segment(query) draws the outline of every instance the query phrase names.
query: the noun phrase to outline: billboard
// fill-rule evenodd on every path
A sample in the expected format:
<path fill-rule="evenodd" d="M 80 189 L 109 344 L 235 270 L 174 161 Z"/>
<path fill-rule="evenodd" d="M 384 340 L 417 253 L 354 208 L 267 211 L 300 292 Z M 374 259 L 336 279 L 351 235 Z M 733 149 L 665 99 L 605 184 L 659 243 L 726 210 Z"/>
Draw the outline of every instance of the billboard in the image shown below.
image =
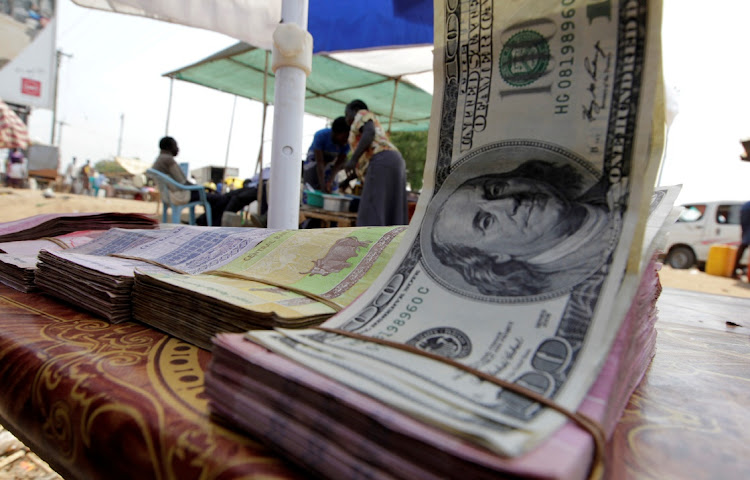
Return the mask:
<path fill-rule="evenodd" d="M 54 87 L 56 64 L 56 7 L 55 0 L 0 0 L 0 98 L 7 102 L 26 106 L 52 109 L 54 101 Z"/>

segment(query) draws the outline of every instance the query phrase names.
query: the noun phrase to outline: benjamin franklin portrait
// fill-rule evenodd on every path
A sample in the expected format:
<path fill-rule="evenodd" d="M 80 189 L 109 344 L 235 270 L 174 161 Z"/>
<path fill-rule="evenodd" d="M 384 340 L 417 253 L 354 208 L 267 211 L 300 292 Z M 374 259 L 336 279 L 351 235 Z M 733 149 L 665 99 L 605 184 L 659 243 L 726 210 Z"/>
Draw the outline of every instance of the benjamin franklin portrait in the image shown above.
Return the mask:
<path fill-rule="evenodd" d="M 421 231 L 421 243 L 425 265 L 432 276 L 455 291 L 477 297 L 519 298 L 562 293 L 589 276 L 606 262 L 617 240 L 619 212 L 611 212 L 607 204 L 606 185 L 594 169 L 587 166 L 585 162 L 561 150 L 535 143 L 530 145 L 517 144 L 493 146 L 463 161 L 450 174 L 430 204 Z"/>

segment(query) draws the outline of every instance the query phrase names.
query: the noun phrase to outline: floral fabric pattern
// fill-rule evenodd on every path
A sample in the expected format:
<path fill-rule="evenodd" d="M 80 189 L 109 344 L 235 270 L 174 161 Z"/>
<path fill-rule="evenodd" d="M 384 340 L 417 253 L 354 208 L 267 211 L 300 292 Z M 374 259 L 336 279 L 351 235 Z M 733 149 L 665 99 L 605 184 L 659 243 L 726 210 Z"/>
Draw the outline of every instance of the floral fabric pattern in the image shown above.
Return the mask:
<path fill-rule="evenodd" d="M 375 137 L 370 147 L 362 154 L 357 163 L 355 170 L 359 179 L 363 182 L 370 161 L 374 155 L 381 152 L 390 150 L 395 151 L 399 151 L 389 140 L 387 136 L 375 114 L 368 110 L 358 110 L 351 126 L 348 140 L 352 152 L 356 150 L 362 135 L 361 130 L 368 121 L 373 121 L 375 128 Z"/>

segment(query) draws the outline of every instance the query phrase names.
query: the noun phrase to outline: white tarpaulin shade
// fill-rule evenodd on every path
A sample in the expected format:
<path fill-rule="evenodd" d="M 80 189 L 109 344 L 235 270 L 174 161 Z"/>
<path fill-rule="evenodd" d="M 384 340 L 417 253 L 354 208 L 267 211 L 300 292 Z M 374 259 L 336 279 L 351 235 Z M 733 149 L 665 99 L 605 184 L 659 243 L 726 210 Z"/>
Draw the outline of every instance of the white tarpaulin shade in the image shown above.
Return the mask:
<path fill-rule="evenodd" d="M 350 65 L 394 78 L 400 78 L 430 93 L 433 91 L 433 46 L 417 46 L 349 52 L 330 53 L 328 56 Z"/>
<path fill-rule="evenodd" d="M 137 175 L 144 174 L 151 165 L 137 158 L 128 158 L 116 156 L 115 161 L 124 169 L 129 173 L 133 175 Z"/>
<path fill-rule="evenodd" d="M 281 0 L 247 0 L 225 1 L 183 0 L 72 0 L 77 4 L 84 7 L 113 11 L 119 13 L 148 17 L 155 19 L 219 32 L 265 49 L 271 49 L 273 32 L 281 20 Z"/>

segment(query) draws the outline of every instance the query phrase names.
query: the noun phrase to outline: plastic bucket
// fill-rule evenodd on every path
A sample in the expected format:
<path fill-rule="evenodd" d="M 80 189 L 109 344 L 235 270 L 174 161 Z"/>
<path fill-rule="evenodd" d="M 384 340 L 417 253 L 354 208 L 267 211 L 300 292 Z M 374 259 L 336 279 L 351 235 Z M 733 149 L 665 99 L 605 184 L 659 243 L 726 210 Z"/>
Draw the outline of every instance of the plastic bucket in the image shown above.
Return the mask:
<path fill-rule="evenodd" d="M 728 277 L 732 277 L 737 253 L 737 247 L 730 245 L 714 245 L 710 247 L 708 256 L 705 267 L 705 272 L 711 275 Z"/>
<path fill-rule="evenodd" d="M 323 207 L 325 210 L 337 212 L 348 212 L 351 199 L 345 196 L 328 194 L 323 194 Z"/>
<path fill-rule="evenodd" d="M 313 207 L 318 207 L 322 208 L 324 202 L 323 193 L 318 191 L 303 191 L 303 203 Z"/>

